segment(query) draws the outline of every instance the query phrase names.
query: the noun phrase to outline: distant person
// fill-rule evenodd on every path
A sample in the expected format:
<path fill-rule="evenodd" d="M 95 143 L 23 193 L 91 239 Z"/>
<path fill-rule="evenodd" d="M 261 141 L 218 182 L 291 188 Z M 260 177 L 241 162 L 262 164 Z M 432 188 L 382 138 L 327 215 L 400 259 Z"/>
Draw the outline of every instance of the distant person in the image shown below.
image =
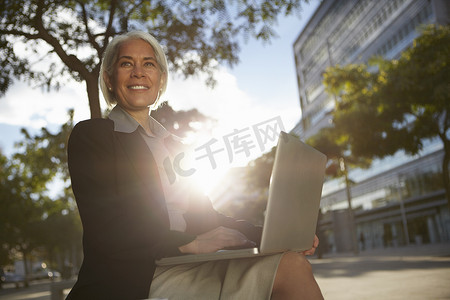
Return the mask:
<path fill-rule="evenodd" d="M 365 237 L 363 233 L 364 232 L 360 232 L 360 236 L 361 250 L 364 251 L 365 249 Z"/>
<path fill-rule="evenodd" d="M 100 85 L 104 96 L 109 104 L 118 104 L 112 109 L 108 119 L 92 119 L 78 123 L 73 130 L 68 144 L 68 161 L 72 184 L 84 229 L 83 240 L 84 259 L 78 275 L 78 280 L 66 299 L 143 299 L 147 298 L 190 299 L 216 299 L 220 297 L 238 299 L 323 299 L 321 292 L 313 276 L 310 264 L 304 256 L 313 254 L 319 242 L 316 236 L 311 243 L 313 248 L 303 253 L 290 252 L 255 258 L 164 267 L 156 267 L 155 260 L 163 257 L 179 255 L 183 253 L 207 253 L 234 246 L 253 246 L 261 241 L 261 228 L 244 221 L 238 221 L 215 212 L 208 198 L 177 184 L 171 184 L 164 171 L 163 160 L 178 152 L 182 145 L 176 138 L 150 116 L 151 109 L 166 90 L 168 75 L 167 61 L 161 46 L 150 34 L 142 32 L 131 32 L 116 37 L 109 43 L 102 60 L 100 74 Z"/>

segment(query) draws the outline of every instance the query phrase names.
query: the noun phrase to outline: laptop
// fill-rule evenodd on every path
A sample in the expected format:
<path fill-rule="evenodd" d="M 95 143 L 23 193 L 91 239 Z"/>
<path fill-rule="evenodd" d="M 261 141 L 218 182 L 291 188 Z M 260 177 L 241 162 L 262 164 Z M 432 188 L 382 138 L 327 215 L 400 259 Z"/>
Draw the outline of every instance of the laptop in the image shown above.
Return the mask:
<path fill-rule="evenodd" d="M 196 263 L 215 260 L 233 259 L 268 255 L 281 252 L 290 251 L 300 252 L 311 248 L 315 234 L 327 159 L 325 155 L 312 147 L 300 141 L 299 138 L 282 131 L 279 136 L 269 189 L 269 195 L 260 248 L 255 248 L 232 250 L 222 250 L 213 253 L 199 254 L 189 254 L 180 256 L 163 258 L 155 262 L 160 266 L 190 263 Z"/>

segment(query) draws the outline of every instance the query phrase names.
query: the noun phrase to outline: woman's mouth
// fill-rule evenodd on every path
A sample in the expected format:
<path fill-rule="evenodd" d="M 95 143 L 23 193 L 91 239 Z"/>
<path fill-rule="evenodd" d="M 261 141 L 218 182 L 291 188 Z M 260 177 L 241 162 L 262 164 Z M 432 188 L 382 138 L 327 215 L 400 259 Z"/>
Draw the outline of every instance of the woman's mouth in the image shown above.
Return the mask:
<path fill-rule="evenodd" d="M 150 89 L 146 86 L 140 85 L 131 85 L 133 86 L 128 86 L 129 89 L 134 90 L 145 90 Z"/>

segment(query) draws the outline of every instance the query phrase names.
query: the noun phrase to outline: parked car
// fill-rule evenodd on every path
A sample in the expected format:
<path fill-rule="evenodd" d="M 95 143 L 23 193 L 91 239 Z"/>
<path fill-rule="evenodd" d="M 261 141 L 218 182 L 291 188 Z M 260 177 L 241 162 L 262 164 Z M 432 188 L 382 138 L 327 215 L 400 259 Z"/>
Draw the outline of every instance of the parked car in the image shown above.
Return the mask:
<path fill-rule="evenodd" d="M 53 280 L 54 279 L 59 278 L 61 277 L 61 273 L 57 271 L 53 270 L 49 270 L 48 273 L 49 278 Z"/>
<path fill-rule="evenodd" d="M 42 267 L 38 266 L 40 267 L 36 267 L 30 275 L 29 273 L 29 278 L 30 280 L 49 279 L 54 279 L 60 277 L 61 275 L 58 271 L 50 270 L 49 268 L 45 267 L 46 268 Z"/>
<path fill-rule="evenodd" d="M 22 275 L 10 272 L 4 272 L 4 274 L 2 277 L 3 280 L 2 280 L 1 284 L 14 284 L 17 289 L 20 285 L 25 283 L 25 279 Z"/>

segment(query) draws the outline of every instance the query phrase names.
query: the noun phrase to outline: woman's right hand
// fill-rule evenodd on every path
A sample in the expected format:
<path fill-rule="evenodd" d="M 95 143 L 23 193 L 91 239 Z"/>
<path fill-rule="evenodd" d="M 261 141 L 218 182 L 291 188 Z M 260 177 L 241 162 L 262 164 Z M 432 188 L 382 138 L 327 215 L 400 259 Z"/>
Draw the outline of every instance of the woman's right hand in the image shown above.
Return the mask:
<path fill-rule="evenodd" d="M 238 231 L 227 227 L 220 226 L 212 230 L 198 236 L 195 240 L 188 244 L 179 247 L 180 251 L 183 253 L 199 254 L 202 253 L 212 253 L 224 248 L 231 247 L 243 246 L 247 244 L 251 247 L 255 246 L 255 242 L 249 241 L 245 235 Z"/>

